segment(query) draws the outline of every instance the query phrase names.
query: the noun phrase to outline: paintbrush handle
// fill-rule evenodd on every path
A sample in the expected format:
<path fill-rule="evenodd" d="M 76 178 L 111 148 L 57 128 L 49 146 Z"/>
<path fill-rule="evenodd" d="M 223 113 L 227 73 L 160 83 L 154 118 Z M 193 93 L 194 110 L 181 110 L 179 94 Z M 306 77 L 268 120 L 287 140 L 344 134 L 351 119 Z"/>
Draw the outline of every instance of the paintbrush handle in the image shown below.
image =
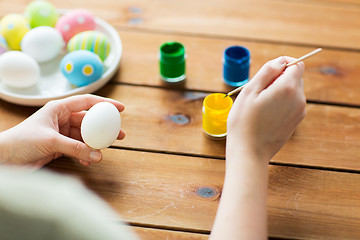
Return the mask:
<path fill-rule="evenodd" d="M 295 60 L 294 61 L 287 64 L 286 67 L 288 67 L 292 65 L 294 65 L 301 61 L 314 55 L 322 51 L 322 50 L 323 49 L 319 48 L 315 50 Z M 239 92 L 244 88 L 246 84 L 243 85 L 229 92 L 225 95 L 225 97 L 230 96 L 235 93 Z"/>
<path fill-rule="evenodd" d="M 322 48 L 319 48 L 315 50 L 297 59 L 292 62 L 291 62 L 286 65 L 288 67 L 292 65 L 294 65 L 301 61 L 314 55 L 322 51 Z"/>
<path fill-rule="evenodd" d="M 239 92 L 244 88 L 246 84 L 243 85 L 231 91 L 225 95 L 225 97 L 229 96 L 235 93 Z"/>

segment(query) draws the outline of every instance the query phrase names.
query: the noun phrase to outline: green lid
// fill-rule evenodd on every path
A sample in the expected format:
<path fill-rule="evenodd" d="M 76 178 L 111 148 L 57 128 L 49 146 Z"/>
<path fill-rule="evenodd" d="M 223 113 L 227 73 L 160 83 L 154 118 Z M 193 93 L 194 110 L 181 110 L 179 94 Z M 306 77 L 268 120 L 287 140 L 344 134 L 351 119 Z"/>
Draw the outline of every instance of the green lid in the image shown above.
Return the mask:
<path fill-rule="evenodd" d="M 168 62 L 176 62 L 183 61 L 185 56 L 185 50 L 184 46 L 180 43 L 176 42 L 168 42 L 163 44 L 162 44 L 160 48 L 160 57 L 161 61 Z"/>
<path fill-rule="evenodd" d="M 176 42 L 168 42 L 161 45 L 160 50 L 160 74 L 163 79 L 168 82 L 174 83 L 179 82 L 185 79 L 185 50 L 184 46 L 180 43 Z"/>

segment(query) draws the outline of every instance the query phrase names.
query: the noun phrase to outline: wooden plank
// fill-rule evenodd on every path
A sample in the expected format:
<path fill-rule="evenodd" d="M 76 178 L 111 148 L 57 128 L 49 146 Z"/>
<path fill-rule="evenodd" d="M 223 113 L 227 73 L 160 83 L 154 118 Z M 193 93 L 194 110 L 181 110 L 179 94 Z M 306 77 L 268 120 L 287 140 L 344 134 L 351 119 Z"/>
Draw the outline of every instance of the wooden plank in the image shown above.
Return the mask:
<path fill-rule="evenodd" d="M 74 174 L 82 179 L 86 184 L 114 207 L 124 219 L 135 225 L 147 225 L 166 228 L 171 228 L 179 230 L 208 231 L 218 204 L 218 198 L 220 193 L 224 168 L 223 161 L 205 160 L 199 161 L 195 158 L 188 158 L 163 154 L 148 153 L 133 151 L 109 149 L 102 152 L 104 156 L 101 164 L 96 164 L 88 168 L 80 166 L 72 160 L 63 158 L 57 161 L 53 161 L 48 167 L 57 171 Z M 210 198 L 205 198 L 198 195 L 196 191 L 206 187 L 212 188 L 215 194 Z"/>
<path fill-rule="evenodd" d="M 301 163 L 301 165 L 314 166 L 318 166 L 328 168 L 338 168 L 350 170 L 360 170 L 359 156 L 360 138 L 360 109 L 340 107 L 307 104 L 307 115 L 305 119 L 297 128 L 294 134 L 284 147 L 274 158 L 272 162 L 276 163 L 280 162 L 285 163 Z"/>
<path fill-rule="evenodd" d="M 36 111 L 39 108 L 31 107 L 26 107 L 9 103 L 2 100 L 0 102 L 0 132 L 10 128 L 18 124 L 24 120 Z"/>
<path fill-rule="evenodd" d="M 132 227 L 132 230 L 143 240 L 157 240 L 161 239 L 172 240 L 207 240 L 210 236 L 206 234 L 190 233 L 179 231 L 164 230 L 153 228 L 136 227 Z M 269 237 L 270 240 L 281 240 L 284 238 Z"/>
<path fill-rule="evenodd" d="M 358 7 L 360 4 L 360 2 L 357 0 L 301 0 L 301 3 L 304 4 L 304 3 L 311 4 L 315 4 L 324 5 L 324 4 L 328 5 L 332 5 L 337 7 L 341 6 L 342 7 Z M 286 1 L 299 2 L 299 0 L 269 0 L 272 1 Z"/>
<path fill-rule="evenodd" d="M 206 94 L 198 92 L 188 92 L 142 87 L 110 84 L 98 94 L 121 101 L 126 105 L 126 109 L 122 116 L 122 126 L 127 134 L 125 140 L 115 142 L 114 146 L 133 149 L 143 149 L 147 151 L 174 152 L 181 154 L 224 158 L 225 150 L 225 140 L 213 140 L 204 134 L 202 128 L 202 100 Z M 360 126 L 359 122 L 360 116 L 360 109 L 312 104 L 307 104 L 307 117 L 297 128 L 294 135 L 272 161 L 274 163 L 294 164 L 298 165 L 355 170 L 360 170 L 360 165 L 357 160 L 360 159 Z M 2 131 L 12 126 L 26 118 L 34 108 L 22 108 L 0 101 L 0 111 L 2 118 L 0 122 L 0 130 Z"/>
<path fill-rule="evenodd" d="M 224 157 L 225 149 L 225 140 L 215 141 L 205 136 L 202 130 L 202 102 L 206 94 L 197 92 L 189 92 L 143 87 L 120 85 L 109 85 L 99 92 L 98 94 L 112 98 L 124 103 L 126 107 L 125 111 L 122 115 L 122 126 L 127 134 L 125 140 L 116 142 L 114 146 L 120 146 L 130 148 L 148 149 L 151 150 L 176 152 L 184 154 L 198 154 L 210 156 Z"/>
<path fill-rule="evenodd" d="M 225 165 L 225 161 L 181 156 L 112 149 L 104 150 L 104 158 L 102 163 L 84 167 L 70 159 L 62 158 L 49 164 L 48 169 L 75 175 L 84 181 L 87 186 L 102 197 L 127 221 L 136 225 L 208 233 L 212 225 L 222 188 Z M 280 166 L 270 166 L 268 199 L 269 235 L 277 237 L 309 239 L 353 239 L 360 236 L 360 231 L 358 227 L 360 223 L 360 189 L 359 185 L 360 175 L 356 174 Z M 201 195 L 203 189 L 207 194 Z"/>
<path fill-rule="evenodd" d="M 134 84 L 166 87 L 167 85 L 163 83 L 159 76 L 158 55 L 159 47 L 163 42 L 170 41 L 178 41 L 184 44 L 188 57 L 186 60 L 187 68 L 187 78 L 184 84 L 180 88 L 202 91 L 219 92 L 227 92 L 231 90 L 223 81 L 222 73 L 222 56 L 225 49 L 230 46 L 235 45 L 239 45 L 247 47 L 251 53 L 251 58 L 250 77 L 254 76 L 264 63 L 279 56 L 286 55 L 288 56 L 299 57 L 313 50 L 313 48 L 289 46 L 242 41 L 183 36 L 168 34 L 157 34 L 137 32 L 122 31 L 118 32 L 122 39 L 124 47 L 124 53 L 121 64 L 119 73 L 114 79 L 115 82 Z M 304 79 L 305 93 L 308 100 L 324 102 L 347 104 L 360 105 L 360 81 L 357 81 L 360 75 L 360 52 L 351 52 L 325 49 L 322 53 L 306 60 L 306 67 L 304 75 Z"/>
<path fill-rule="evenodd" d="M 145 240 L 157 240 L 161 239 L 172 240 L 207 240 L 209 236 L 205 234 L 189 233 L 178 231 L 162 230 L 149 228 L 137 227 L 132 227 L 132 228 L 140 238 L 140 239 Z"/>
<path fill-rule="evenodd" d="M 113 86 L 109 85 L 99 94 L 119 100 L 127 106 L 123 116 L 123 127 L 127 133 L 127 137 L 122 141 L 115 142 L 115 146 L 174 152 L 223 158 L 225 150 L 225 140 L 216 141 L 207 137 L 202 130 L 202 102 L 204 94 L 200 93 L 176 91 L 128 86 Z M 359 122 L 360 116 L 360 109 L 312 104 L 307 104 L 307 117 L 297 128 L 294 135 L 273 160 L 274 163 L 300 164 L 300 165 L 360 170 L 360 165 L 356 160 L 360 158 L 360 126 Z"/>
<path fill-rule="evenodd" d="M 225 48 L 232 45 L 242 45 L 247 47 L 251 50 L 252 59 L 250 76 L 254 75 L 266 61 L 277 57 L 281 55 L 289 55 L 294 57 L 298 57 L 314 49 L 307 47 L 299 47 L 274 44 L 257 43 L 250 41 L 241 41 L 233 40 L 190 37 L 168 34 L 157 34 L 138 32 L 121 31 L 119 32 L 124 44 L 124 54 L 121 65 L 119 75 L 113 79 L 119 82 L 135 84 L 141 84 L 155 86 L 165 86 L 159 78 L 158 59 L 158 49 L 161 43 L 171 40 L 176 40 L 182 42 L 186 47 L 188 55 L 187 64 L 187 72 L 188 78 L 183 88 L 202 91 L 209 91 L 226 92 L 231 89 L 223 83 L 222 74 L 222 55 Z M 360 95 L 356 93 L 360 92 L 360 82 L 356 80 L 360 74 L 360 52 L 353 52 L 325 49 L 321 54 L 306 61 L 306 71 L 304 76 L 305 86 L 305 92 L 308 99 L 314 101 L 360 105 Z"/>
<path fill-rule="evenodd" d="M 355 5 L 340 5 L 335 7 L 327 2 L 320 4 L 309 4 L 301 1 L 235 0 L 230 1 L 212 0 L 203 0 L 161 1 L 139 0 L 135 3 L 131 0 L 114 1 L 106 0 L 99 2 L 92 2 L 65 0 L 53 0 L 53 4 L 58 8 L 86 8 L 94 12 L 94 14 L 108 21 L 116 27 L 171 32 L 211 35 L 251 39 L 283 43 L 302 44 L 323 47 L 332 47 L 354 49 L 359 50 L 360 34 L 358 30 L 360 26 L 360 8 Z M 23 12 L 29 1 L 25 0 L 3 1 L 0 16 L 10 12 Z"/>
<path fill-rule="evenodd" d="M 164 41 L 173 40 L 181 42 L 185 45 L 188 56 L 187 61 L 187 73 L 188 77 L 184 84 L 177 87 L 181 89 L 214 92 L 227 92 L 232 89 L 224 83 L 222 75 L 222 55 L 225 48 L 234 45 L 246 46 L 251 52 L 252 61 L 250 71 L 250 78 L 254 75 L 266 61 L 282 55 L 289 55 L 295 57 L 299 57 L 312 50 L 312 48 L 288 46 L 241 41 L 192 37 L 187 37 L 176 35 L 141 33 L 125 31 L 119 31 L 124 47 L 124 51 L 119 72 L 113 79 L 113 81 L 130 84 L 167 87 L 173 87 L 163 83 L 159 76 L 158 55 L 158 48 Z M 304 74 L 305 92 L 307 99 L 311 101 L 344 104 L 356 105 L 360 106 L 360 81 L 356 81 L 360 75 L 360 52 L 350 52 L 325 49 L 322 53 L 306 60 L 306 69 Z"/>

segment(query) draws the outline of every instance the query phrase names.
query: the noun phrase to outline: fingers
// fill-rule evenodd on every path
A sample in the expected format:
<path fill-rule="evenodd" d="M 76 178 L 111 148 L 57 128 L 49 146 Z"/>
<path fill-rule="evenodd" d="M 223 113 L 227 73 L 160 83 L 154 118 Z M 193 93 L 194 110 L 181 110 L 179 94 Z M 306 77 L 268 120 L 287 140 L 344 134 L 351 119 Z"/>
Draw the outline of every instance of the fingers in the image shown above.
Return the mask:
<path fill-rule="evenodd" d="M 71 137 L 80 141 L 82 141 L 82 136 L 81 138 L 80 130 L 81 124 L 86 112 L 75 112 L 77 113 L 72 113 L 70 120 L 71 127 L 72 127 L 70 131 L 70 137 Z M 125 138 L 125 132 L 122 130 L 121 129 L 117 138 L 119 140 L 121 140 Z"/>
<path fill-rule="evenodd" d="M 287 59 L 288 58 L 283 57 L 279 57 L 264 64 L 262 68 L 258 71 L 251 81 L 248 84 L 247 88 L 257 92 L 259 93 L 265 89 L 274 82 L 274 80 L 280 76 L 282 72 L 286 69 Z"/>
<path fill-rule="evenodd" d="M 72 113 L 70 119 L 70 123 L 72 127 L 76 127 L 80 128 L 81 126 L 82 121 L 86 113 L 85 111 L 81 111 L 83 112 L 78 112 Z"/>
<path fill-rule="evenodd" d="M 80 128 L 76 127 L 72 127 L 69 134 L 70 138 L 74 139 L 80 142 L 83 142 L 81 134 Z M 84 166 L 89 166 L 91 162 L 100 162 L 97 159 L 88 161 L 89 160 L 82 160 L 82 158 L 74 156 L 70 154 L 64 153 L 67 155 L 69 155 L 78 159 L 79 159 L 79 163 Z M 123 140 L 125 137 L 125 132 L 122 130 L 121 129 L 117 138 L 119 140 Z M 83 154 L 78 154 L 80 157 L 80 155 L 83 156 Z M 62 152 L 64 151 L 60 151 L 58 152 Z M 85 146 L 87 147 L 86 143 Z M 78 143 L 77 143 L 75 144 L 80 144 Z M 76 147 L 78 147 L 77 145 Z M 76 155 L 75 153 L 74 155 Z"/>
<path fill-rule="evenodd" d="M 72 127 L 70 128 L 69 137 L 79 141 L 83 141 L 81 134 L 81 131 L 79 127 Z M 125 138 L 126 134 L 123 130 L 120 130 L 120 131 L 117 137 L 118 140 L 123 140 Z"/>
<path fill-rule="evenodd" d="M 72 127 L 70 128 L 69 137 L 79 141 L 83 141 L 81 134 L 81 132 L 80 128 L 76 127 Z"/>
<path fill-rule="evenodd" d="M 79 112 L 85 110 L 87 110 L 97 103 L 105 101 L 114 104 L 114 105 L 121 113 L 125 108 L 125 106 L 121 103 L 115 100 L 94 95 L 88 94 L 84 94 L 86 95 L 78 95 L 69 97 L 61 100 L 57 100 L 57 101 L 62 103 L 60 104 L 71 112 Z"/>
<path fill-rule="evenodd" d="M 299 89 L 303 91 L 303 79 L 302 79 L 305 67 L 304 62 L 300 62 L 295 65 L 290 66 L 285 69 L 283 73 L 276 80 L 272 85 L 271 88 L 278 89 L 283 89 L 288 88 Z M 285 57 L 284 57 L 287 62 L 289 62 L 293 61 L 293 58 Z"/>
<path fill-rule="evenodd" d="M 100 162 L 102 158 L 102 154 L 100 150 L 98 150 L 92 149 L 82 142 L 59 134 L 56 138 L 54 146 L 54 152 L 59 152 L 64 154 L 81 160 L 80 163 L 89 162 L 87 163 L 96 162 Z"/>
<path fill-rule="evenodd" d="M 79 163 L 85 166 L 89 166 L 90 164 L 91 163 L 86 161 L 80 160 L 79 159 Z"/>
<path fill-rule="evenodd" d="M 120 130 L 119 134 L 117 138 L 119 140 L 123 140 L 125 138 L 126 134 L 123 130 Z"/>

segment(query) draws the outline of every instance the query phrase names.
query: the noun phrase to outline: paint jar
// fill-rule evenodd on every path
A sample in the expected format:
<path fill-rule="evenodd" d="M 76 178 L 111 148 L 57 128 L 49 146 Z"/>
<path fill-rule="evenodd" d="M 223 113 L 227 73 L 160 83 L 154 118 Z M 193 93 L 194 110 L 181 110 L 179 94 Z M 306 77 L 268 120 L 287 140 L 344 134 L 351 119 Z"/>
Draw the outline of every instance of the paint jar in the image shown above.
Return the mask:
<path fill-rule="evenodd" d="M 240 46 L 231 46 L 224 51 L 223 62 L 223 74 L 224 82 L 229 85 L 234 87 L 238 87 L 243 85 L 249 81 L 250 56 L 250 52 L 247 48 Z"/>
<path fill-rule="evenodd" d="M 180 83 L 186 78 L 185 71 L 185 50 L 184 46 L 180 43 L 176 42 L 168 42 L 161 45 L 160 50 L 160 59 L 159 63 L 160 69 L 160 75 L 163 80 L 168 83 Z"/>
<path fill-rule="evenodd" d="M 217 138 L 221 138 L 226 136 L 227 132 L 227 118 L 230 110 L 233 104 L 233 100 L 229 97 L 223 97 L 226 95 L 222 93 L 214 93 L 209 95 L 204 99 L 203 104 L 203 119 L 202 123 L 203 129 L 207 135 Z"/>

